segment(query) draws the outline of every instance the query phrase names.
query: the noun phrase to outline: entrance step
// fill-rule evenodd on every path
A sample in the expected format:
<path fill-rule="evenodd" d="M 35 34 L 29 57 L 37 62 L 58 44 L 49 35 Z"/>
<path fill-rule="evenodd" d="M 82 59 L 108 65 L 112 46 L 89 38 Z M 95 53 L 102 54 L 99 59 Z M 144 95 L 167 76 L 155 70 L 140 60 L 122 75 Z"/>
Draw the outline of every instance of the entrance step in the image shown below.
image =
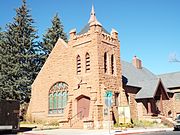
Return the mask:
<path fill-rule="evenodd" d="M 160 116 L 161 120 L 162 123 L 168 125 L 168 127 L 173 127 L 173 122 L 172 118 L 168 118 L 164 116 Z"/>
<path fill-rule="evenodd" d="M 70 124 L 70 127 L 73 128 L 82 129 L 83 127 L 83 121 L 79 119 L 80 120 L 77 120 Z"/>

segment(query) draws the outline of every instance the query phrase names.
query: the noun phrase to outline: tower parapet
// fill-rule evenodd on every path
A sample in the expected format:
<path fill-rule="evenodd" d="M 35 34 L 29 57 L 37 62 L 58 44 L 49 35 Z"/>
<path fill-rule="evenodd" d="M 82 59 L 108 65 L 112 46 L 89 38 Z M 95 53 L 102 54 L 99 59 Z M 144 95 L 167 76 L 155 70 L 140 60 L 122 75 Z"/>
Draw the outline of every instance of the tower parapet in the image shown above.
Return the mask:
<path fill-rule="evenodd" d="M 73 39 L 76 35 L 76 29 L 72 29 L 72 31 L 71 29 L 69 33 L 70 35 L 70 39 Z"/>
<path fill-rule="evenodd" d="M 69 33 L 70 33 L 70 37 L 69 41 L 75 41 L 72 43 L 74 47 L 75 46 L 80 45 L 84 43 L 91 42 L 91 40 L 95 38 L 95 35 L 98 36 L 96 39 L 101 42 L 105 42 L 114 46 L 116 46 L 118 41 L 118 32 L 114 29 L 112 29 L 111 33 L 107 32 L 108 31 L 104 29 L 101 23 L 97 20 L 94 9 L 94 6 L 92 6 L 91 15 L 90 13 L 90 18 L 87 25 L 78 33 L 76 33 L 76 29 L 72 29 Z"/>

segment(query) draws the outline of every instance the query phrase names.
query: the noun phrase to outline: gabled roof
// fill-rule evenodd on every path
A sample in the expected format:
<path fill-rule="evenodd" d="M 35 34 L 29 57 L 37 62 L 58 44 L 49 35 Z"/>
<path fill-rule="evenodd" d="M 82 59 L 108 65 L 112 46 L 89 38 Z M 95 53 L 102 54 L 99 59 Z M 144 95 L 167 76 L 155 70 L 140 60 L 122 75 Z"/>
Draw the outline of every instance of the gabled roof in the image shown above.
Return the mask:
<path fill-rule="evenodd" d="M 154 98 L 155 95 L 157 91 L 159 86 L 160 86 L 160 82 L 162 84 L 162 88 L 163 87 L 167 97 L 169 98 L 168 94 L 166 93 L 170 91 L 165 87 L 164 86 L 161 80 L 161 79 L 156 78 L 158 79 L 144 81 L 143 84 L 142 88 L 141 89 L 137 94 L 135 98 L 137 99 L 150 98 Z"/>
<path fill-rule="evenodd" d="M 161 81 L 162 85 L 163 85 L 162 81 L 155 75 L 147 69 L 143 67 L 140 69 L 138 69 L 132 65 L 132 64 L 125 61 L 122 61 L 122 69 L 123 81 L 126 85 L 140 88 L 139 92 L 137 93 L 135 98 L 138 99 L 149 98 L 153 98 L 155 95 L 158 87 Z M 165 94 L 167 92 L 170 92 L 167 88 L 163 86 L 165 90 Z"/>
<path fill-rule="evenodd" d="M 170 73 L 158 75 L 159 78 L 161 78 L 165 86 L 165 87 L 169 88 L 173 88 L 180 87 L 180 72 L 172 72 L 174 73 Z"/>
<path fill-rule="evenodd" d="M 159 82 L 159 80 L 158 79 L 155 79 L 151 80 L 147 80 L 142 82 L 141 84 L 142 86 L 141 85 L 141 90 L 137 93 L 135 98 L 137 99 L 148 98 L 153 98 L 156 92 Z"/>

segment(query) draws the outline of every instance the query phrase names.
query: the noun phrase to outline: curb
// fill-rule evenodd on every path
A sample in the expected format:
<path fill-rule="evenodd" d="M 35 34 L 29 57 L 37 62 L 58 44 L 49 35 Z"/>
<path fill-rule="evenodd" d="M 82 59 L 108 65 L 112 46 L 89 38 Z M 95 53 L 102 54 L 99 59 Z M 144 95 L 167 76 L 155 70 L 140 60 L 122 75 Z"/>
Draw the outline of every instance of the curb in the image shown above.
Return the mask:
<path fill-rule="evenodd" d="M 140 131 L 136 131 L 132 132 L 134 131 L 130 132 L 126 132 L 116 133 L 113 135 L 125 135 L 136 134 L 140 134 L 150 132 L 164 132 L 169 130 L 161 129 L 163 130 L 148 130 Z"/>
<path fill-rule="evenodd" d="M 117 134 L 115 133 L 114 135 L 123 135 L 136 134 L 141 134 L 146 132 L 135 132 L 125 133 L 121 132 L 123 133 L 119 133 Z"/>
<path fill-rule="evenodd" d="M 122 131 L 124 130 L 120 131 L 122 130 L 116 131 L 114 131 L 109 134 L 114 135 L 125 135 L 140 134 L 146 133 L 150 132 L 148 133 L 153 132 L 151 133 L 155 132 L 153 133 L 158 132 L 162 132 L 171 131 L 174 129 L 170 128 L 165 128 L 167 129 L 144 129 L 134 130 L 130 130 Z M 25 135 L 48 135 L 48 134 L 44 132 L 42 133 L 43 132 L 40 133 L 36 132 L 38 133 L 34 132 L 26 132 L 22 134 Z M 84 133 L 80 132 L 81 135 L 85 135 L 84 132 L 82 132 Z M 91 132 L 93 133 L 88 133 L 88 135 L 92 134 L 92 135 L 95 133 Z M 101 134 L 103 134 L 104 130 L 103 132 L 98 132 Z M 74 134 L 72 133 L 67 133 L 67 135 L 70 134 Z M 98 133 L 94 134 L 97 135 L 98 135 Z M 107 134 L 106 132 L 105 134 Z"/>
<path fill-rule="evenodd" d="M 36 133 L 23 133 L 23 135 L 46 135 L 48 134 Z"/>

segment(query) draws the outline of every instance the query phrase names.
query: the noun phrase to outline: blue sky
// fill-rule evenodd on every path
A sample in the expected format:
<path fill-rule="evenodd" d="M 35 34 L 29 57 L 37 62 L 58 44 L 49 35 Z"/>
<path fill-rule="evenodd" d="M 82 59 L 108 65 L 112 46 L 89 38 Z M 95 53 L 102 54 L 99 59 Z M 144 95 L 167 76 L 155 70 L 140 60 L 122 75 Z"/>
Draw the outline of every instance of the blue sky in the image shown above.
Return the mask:
<path fill-rule="evenodd" d="M 156 74 L 160 74 L 172 72 L 180 71 L 180 62 L 169 62 L 169 56 L 176 56 L 180 61 L 180 0 L 110 0 L 43 0 L 27 0 L 28 7 L 31 11 L 32 16 L 35 21 L 35 25 L 38 30 L 38 35 L 42 37 L 41 35 L 44 34 L 47 29 L 51 24 L 51 20 L 56 13 L 59 13 L 60 18 L 64 26 L 65 33 L 69 33 L 70 29 L 76 28 L 78 32 L 86 25 L 89 19 L 92 4 L 94 5 L 97 19 L 102 24 L 104 28 L 110 32 L 111 28 L 115 28 L 119 32 L 119 36 L 121 47 L 121 58 L 126 61 L 131 62 L 134 55 L 135 55 L 141 59 L 144 67 L 148 68 L 151 71 Z M 7 23 L 12 21 L 15 14 L 15 9 L 21 5 L 21 0 L 0 0 L 0 27 L 4 28 Z"/>

